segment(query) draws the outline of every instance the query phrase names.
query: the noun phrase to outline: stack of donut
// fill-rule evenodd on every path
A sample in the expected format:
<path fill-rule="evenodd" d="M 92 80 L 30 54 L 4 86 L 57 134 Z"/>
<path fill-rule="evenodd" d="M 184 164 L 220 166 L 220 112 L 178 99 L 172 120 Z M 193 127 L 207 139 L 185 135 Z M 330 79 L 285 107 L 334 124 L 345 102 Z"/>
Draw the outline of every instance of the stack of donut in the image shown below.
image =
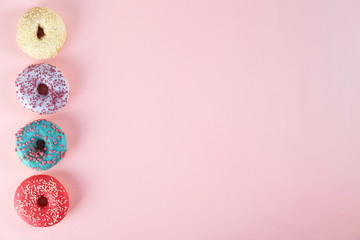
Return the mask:
<path fill-rule="evenodd" d="M 65 188 L 56 178 L 46 175 L 35 175 L 24 180 L 16 190 L 14 200 L 14 206 L 19 216 L 30 225 L 37 227 L 48 227 L 57 224 L 65 217 L 69 207 L 69 197 Z M 37 114 L 43 115 L 55 113 L 65 106 L 69 97 L 69 82 L 58 68 L 49 64 L 41 63 L 29 66 L 20 73 L 15 82 L 17 98 L 25 108 Z M 27 124 L 16 133 L 16 152 L 21 162 L 26 166 L 38 171 L 48 170 L 58 164 L 60 160 L 64 158 L 67 148 L 66 135 L 58 125 L 45 119 L 39 119 Z M 17 41 L 21 49 L 30 56 L 36 59 L 47 59 L 55 57 L 64 44 L 66 36 L 65 25 L 60 16 L 50 9 L 45 7 L 35 7 L 26 12 L 19 20 L 17 28 Z"/>

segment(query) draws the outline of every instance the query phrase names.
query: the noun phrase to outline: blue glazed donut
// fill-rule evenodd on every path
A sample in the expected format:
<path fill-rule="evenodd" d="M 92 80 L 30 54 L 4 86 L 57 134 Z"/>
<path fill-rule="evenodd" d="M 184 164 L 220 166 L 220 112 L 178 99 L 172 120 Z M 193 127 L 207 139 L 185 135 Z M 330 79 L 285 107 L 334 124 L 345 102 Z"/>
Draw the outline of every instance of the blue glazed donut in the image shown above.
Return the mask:
<path fill-rule="evenodd" d="M 16 152 L 20 159 L 23 164 L 38 171 L 45 170 L 49 169 L 56 165 L 65 155 L 67 148 L 67 142 L 66 137 L 64 133 L 59 126 L 51 122 L 44 119 L 39 119 L 28 124 L 16 133 Z"/>

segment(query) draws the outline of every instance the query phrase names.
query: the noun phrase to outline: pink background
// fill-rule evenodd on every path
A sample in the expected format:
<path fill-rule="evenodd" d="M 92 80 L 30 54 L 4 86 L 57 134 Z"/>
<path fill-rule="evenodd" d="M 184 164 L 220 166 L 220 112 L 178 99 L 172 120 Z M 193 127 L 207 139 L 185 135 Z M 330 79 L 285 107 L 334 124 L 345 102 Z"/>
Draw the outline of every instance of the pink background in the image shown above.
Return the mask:
<path fill-rule="evenodd" d="M 0 116 L 0 162 L 0 240 L 83 239 L 165 240 L 306 240 L 360 240 L 360 42 L 360 0 L 319 0 L 215 1 L 195 0 L 173 1 L 164 0 L 144 1 L 84 0 L 10 1 L 0 0 Z M 32 228 L 20 219 L 13 208 L 13 195 L 19 183 L 36 172 L 21 165 L 14 151 L 14 133 L 27 123 L 40 117 L 22 107 L 16 98 L 14 84 L 16 76 L 28 65 L 40 62 L 23 54 L 16 43 L 16 21 L 28 8 L 47 5 L 63 17 L 68 33 L 66 44 L 57 57 L 46 61 L 59 67 L 71 83 L 71 98 L 65 109 L 46 118 L 59 124 L 68 135 L 68 155 L 54 168 L 45 172 L 61 180 L 71 195 L 71 208 L 67 217 L 58 225 L 45 229 Z"/>

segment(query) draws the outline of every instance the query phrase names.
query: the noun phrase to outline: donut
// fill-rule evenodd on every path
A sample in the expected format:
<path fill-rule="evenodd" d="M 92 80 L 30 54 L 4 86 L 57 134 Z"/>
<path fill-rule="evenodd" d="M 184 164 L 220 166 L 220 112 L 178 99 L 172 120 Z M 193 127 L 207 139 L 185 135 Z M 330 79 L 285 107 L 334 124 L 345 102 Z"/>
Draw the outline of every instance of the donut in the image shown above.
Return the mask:
<path fill-rule="evenodd" d="M 65 77 L 58 68 L 49 64 L 42 63 L 29 66 L 20 73 L 15 82 L 15 85 L 17 97 L 23 106 L 27 109 L 39 114 L 52 114 L 63 108 L 67 103 L 69 96 L 69 83 Z"/>
<path fill-rule="evenodd" d="M 19 130 L 16 134 L 16 151 L 21 161 L 24 165 L 36 170 L 40 171 L 49 169 L 56 165 L 60 160 L 64 158 L 67 148 L 67 142 L 66 137 L 64 133 L 58 125 L 47 120 L 43 119 L 39 119 L 28 124 L 24 127 Z"/>
<path fill-rule="evenodd" d="M 58 223 L 66 216 L 69 206 L 69 196 L 64 186 L 55 178 L 47 175 L 36 175 L 28 178 L 21 183 L 15 192 L 14 201 L 14 205 L 15 209 L 22 220 L 35 227 L 49 227 Z"/>
<path fill-rule="evenodd" d="M 36 59 L 46 59 L 51 58 L 56 56 L 58 52 L 62 47 L 65 41 L 66 37 L 66 30 L 65 25 L 61 17 L 57 15 L 54 11 L 48 8 L 44 7 L 36 7 L 29 10 L 19 19 L 17 27 L 17 40 L 18 44 L 23 51 L 30 56 Z"/>

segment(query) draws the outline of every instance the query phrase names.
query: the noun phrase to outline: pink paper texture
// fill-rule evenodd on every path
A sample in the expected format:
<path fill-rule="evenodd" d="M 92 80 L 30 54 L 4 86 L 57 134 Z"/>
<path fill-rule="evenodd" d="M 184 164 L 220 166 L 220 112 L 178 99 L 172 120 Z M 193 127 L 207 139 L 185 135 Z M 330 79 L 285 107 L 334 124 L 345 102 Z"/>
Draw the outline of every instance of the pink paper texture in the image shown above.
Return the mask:
<path fill-rule="evenodd" d="M 274 0 L 256 1 L 214 0 L 155 1 L 74 0 L 0 1 L 0 136 L 0 240 L 122 239 L 132 240 L 359 240 L 360 236 L 360 67 L 360 0 Z M 20 219 L 13 208 L 13 199 L 16 188 L 25 178 L 38 173 L 22 165 L 16 155 L 14 134 L 20 127 L 41 117 L 21 107 L 16 97 L 14 83 L 17 76 L 28 65 L 41 62 L 56 65 L 70 81 L 71 94 L 67 106 L 56 114 L 44 117 L 56 123 L 66 132 L 69 146 L 67 156 L 55 167 L 43 173 L 53 175 L 67 187 L 71 200 L 68 216 L 58 225 L 45 229 L 33 228 Z M 47 6 L 58 12 L 66 24 L 68 36 L 65 45 L 56 58 L 43 61 L 33 60 L 21 51 L 16 42 L 16 24 L 21 15 L 34 6 Z"/>

